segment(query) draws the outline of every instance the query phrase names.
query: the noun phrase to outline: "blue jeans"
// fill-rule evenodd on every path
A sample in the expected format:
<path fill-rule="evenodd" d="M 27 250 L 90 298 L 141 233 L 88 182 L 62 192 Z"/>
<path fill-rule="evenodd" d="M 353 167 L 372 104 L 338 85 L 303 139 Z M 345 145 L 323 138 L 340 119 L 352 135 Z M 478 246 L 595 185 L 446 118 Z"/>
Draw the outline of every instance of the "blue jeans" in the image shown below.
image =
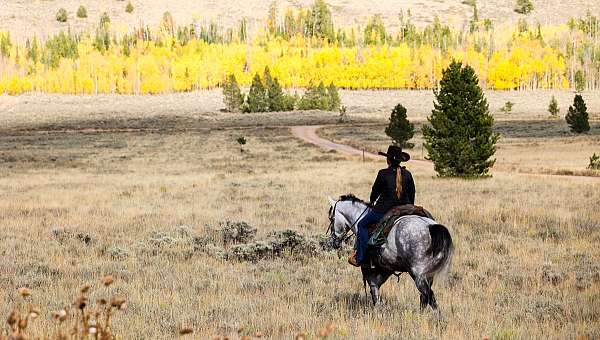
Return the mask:
<path fill-rule="evenodd" d="M 358 230 L 357 239 L 357 264 L 363 264 L 366 258 L 368 241 L 369 239 L 368 226 L 378 222 L 383 218 L 385 214 L 374 210 L 371 208 L 367 208 L 367 210 L 357 225 Z"/>

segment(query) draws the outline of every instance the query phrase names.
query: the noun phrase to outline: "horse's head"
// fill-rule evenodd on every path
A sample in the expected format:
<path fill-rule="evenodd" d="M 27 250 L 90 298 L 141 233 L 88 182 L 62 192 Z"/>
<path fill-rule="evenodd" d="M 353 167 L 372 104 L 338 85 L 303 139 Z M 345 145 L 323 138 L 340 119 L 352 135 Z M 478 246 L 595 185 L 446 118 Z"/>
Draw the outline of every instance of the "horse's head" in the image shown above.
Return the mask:
<path fill-rule="evenodd" d="M 344 215 L 340 213 L 339 205 L 337 205 L 343 201 L 337 201 L 329 197 L 328 199 L 330 206 L 329 213 L 328 213 L 330 224 L 328 230 L 328 234 L 329 232 L 331 237 L 329 241 L 331 245 L 334 249 L 339 249 L 350 227 L 348 221 Z"/>

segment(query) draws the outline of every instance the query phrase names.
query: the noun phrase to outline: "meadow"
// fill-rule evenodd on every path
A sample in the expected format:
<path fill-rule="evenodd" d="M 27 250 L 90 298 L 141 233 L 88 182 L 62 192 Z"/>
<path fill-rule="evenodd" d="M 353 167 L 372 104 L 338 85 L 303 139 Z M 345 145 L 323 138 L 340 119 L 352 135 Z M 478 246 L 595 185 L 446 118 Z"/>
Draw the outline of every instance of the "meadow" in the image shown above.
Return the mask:
<path fill-rule="evenodd" d="M 559 122 L 519 119 L 498 120 L 497 128 L 504 136 L 498 150 L 498 170 L 492 178 L 479 180 L 439 179 L 428 164 L 408 162 L 417 184 L 417 203 L 426 207 L 451 231 L 457 251 L 448 278 L 434 285 L 442 316 L 419 311 L 417 291 L 408 275 L 389 281 L 382 289 L 384 304 L 373 310 L 363 292 L 360 272 L 345 262 L 348 246 L 339 254 L 318 246 L 328 222 L 326 197 L 351 192 L 367 198 L 376 170 L 384 166 L 385 160 L 366 160 L 325 150 L 293 138 L 288 125 L 324 124 L 321 135 L 378 148 L 387 144 L 383 129 L 385 115 L 379 111 L 381 103 L 354 103 L 350 112 L 351 124 L 337 125 L 337 114 L 317 111 L 247 115 L 197 111 L 193 107 L 177 112 L 161 98 L 98 97 L 99 106 L 84 97 L 63 98 L 53 103 L 52 97 L 19 97 L 10 114 L 3 115 L 0 131 L 0 252 L 4 258 L 0 265 L 0 315 L 7 315 L 14 306 L 25 308 L 30 300 L 42 313 L 29 327 L 35 334 L 52 335 L 57 329 L 50 313 L 70 306 L 80 287 L 111 274 L 116 280 L 110 287 L 92 288 L 90 301 L 109 293 L 127 298 L 127 308 L 114 316 L 114 332 L 123 339 L 174 338 L 183 327 L 193 328 L 193 338 L 295 338 L 388 338 L 593 339 L 600 337 L 600 228 L 600 185 L 596 178 L 550 176 L 516 173 L 522 168 L 581 169 L 599 140 L 598 121 L 592 122 L 592 130 L 586 137 L 572 137 Z M 264 243 L 285 230 L 293 230 L 298 246 L 251 261 L 239 251 Z M 223 228 L 241 221 L 257 229 L 256 241 L 246 240 L 240 245 L 224 243 Z M 132 112 L 119 112 L 120 101 L 146 101 L 146 106 L 128 106 Z M 32 294 L 25 303 L 16 289 L 27 286 Z M 242 135 L 248 140 L 242 153 L 236 139 Z M 162 100 L 164 107 L 151 104 Z"/>

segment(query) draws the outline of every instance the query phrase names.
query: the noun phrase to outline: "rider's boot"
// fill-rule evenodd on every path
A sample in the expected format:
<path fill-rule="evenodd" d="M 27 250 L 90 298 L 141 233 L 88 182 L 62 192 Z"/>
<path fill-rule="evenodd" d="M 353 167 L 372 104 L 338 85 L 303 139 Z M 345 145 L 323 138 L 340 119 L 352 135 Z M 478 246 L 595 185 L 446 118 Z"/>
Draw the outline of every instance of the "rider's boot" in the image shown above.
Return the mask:
<path fill-rule="evenodd" d="M 348 263 L 356 267 L 360 267 L 360 266 L 357 261 L 357 251 L 355 251 L 349 256 L 348 261 Z"/>

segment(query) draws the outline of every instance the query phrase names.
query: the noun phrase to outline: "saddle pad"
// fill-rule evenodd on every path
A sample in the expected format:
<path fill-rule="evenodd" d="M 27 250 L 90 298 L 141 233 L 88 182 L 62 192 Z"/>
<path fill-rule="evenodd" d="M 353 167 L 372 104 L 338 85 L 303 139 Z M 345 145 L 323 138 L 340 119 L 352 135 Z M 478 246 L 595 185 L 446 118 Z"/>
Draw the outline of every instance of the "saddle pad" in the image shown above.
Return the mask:
<path fill-rule="evenodd" d="M 388 235 L 398 218 L 409 215 L 414 215 L 429 218 L 434 220 L 433 216 L 425 209 L 421 206 L 409 205 L 402 205 L 393 208 L 387 212 L 383 219 L 379 223 L 374 226 L 377 226 L 370 231 L 370 238 L 368 244 L 370 246 L 379 247 L 385 243 Z"/>

